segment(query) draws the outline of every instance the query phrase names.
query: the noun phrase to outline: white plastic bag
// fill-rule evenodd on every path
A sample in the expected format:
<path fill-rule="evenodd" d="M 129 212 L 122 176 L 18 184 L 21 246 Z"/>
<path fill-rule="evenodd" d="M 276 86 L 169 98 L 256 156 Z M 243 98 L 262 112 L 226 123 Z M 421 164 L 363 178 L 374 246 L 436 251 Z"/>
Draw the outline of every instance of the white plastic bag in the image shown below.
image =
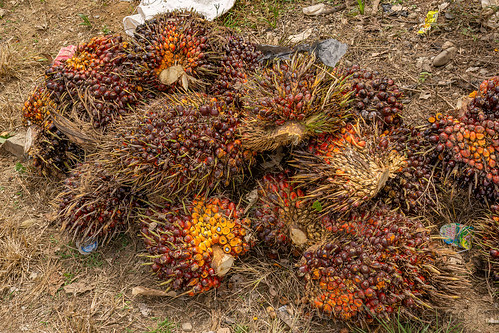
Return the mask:
<path fill-rule="evenodd" d="M 236 0 L 142 0 L 137 9 L 138 14 L 125 17 L 123 21 L 125 32 L 129 35 L 133 35 L 136 27 L 158 14 L 181 9 L 193 10 L 202 15 L 208 20 L 210 21 L 227 12 L 231 8 L 232 8 Z"/>

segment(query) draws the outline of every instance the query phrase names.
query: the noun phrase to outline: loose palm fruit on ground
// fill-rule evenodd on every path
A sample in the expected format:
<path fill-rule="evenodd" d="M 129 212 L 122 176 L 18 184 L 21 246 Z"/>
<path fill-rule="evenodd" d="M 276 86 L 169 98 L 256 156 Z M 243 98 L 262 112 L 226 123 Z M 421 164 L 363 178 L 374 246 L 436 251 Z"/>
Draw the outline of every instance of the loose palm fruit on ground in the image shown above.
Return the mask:
<path fill-rule="evenodd" d="M 253 153 L 242 148 L 241 141 L 237 136 L 240 117 L 237 109 L 213 98 L 209 99 L 199 95 L 171 95 L 148 105 L 140 115 L 126 118 L 118 127 L 118 135 L 110 140 L 110 146 L 104 149 L 111 151 L 112 170 L 119 178 L 139 189 L 147 189 L 148 193 L 159 193 L 163 195 L 180 195 L 194 191 L 213 189 L 218 185 L 227 186 L 235 183 L 244 177 L 244 172 L 253 162 Z"/>
<path fill-rule="evenodd" d="M 381 320 L 389 319 L 394 314 L 414 313 L 418 310 L 440 304 L 456 297 L 469 285 L 464 277 L 464 269 L 448 262 L 444 255 L 446 250 L 430 240 L 429 230 L 420 222 L 410 219 L 399 213 L 382 208 L 375 207 L 368 210 L 357 212 L 345 218 L 328 217 L 333 226 L 330 239 L 313 246 L 305 252 L 298 266 L 298 275 L 304 278 L 306 299 L 321 314 L 339 321 L 350 321 L 362 324 L 373 322 L 375 317 Z"/>
<path fill-rule="evenodd" d="M 273 150 L 279 147 L 291 144 L 296 145 L 306 138 L 323 133 L 333 133 L 339 130 L 343 125 L 348 112 L 345 107 L 349 99 L 349 94 L 343 93 L 343 82 L 336 78 L 331 71 L 324 66 L 315 64 L 315 56 L 311 54 L 304 54 L 298 53 L 290 60 L 277 59 L 268 67 L 263 67 L 252 76 L 246 87 L 247 93 L 243 99 L 246 116 L 241 128 L 243 145 L 255 151 Z"/>
<path fill-rule="evenodd" d="M 275 174 L 266 174 L 259 183 L 258 190 L 258 199 L 255 209 L 251 212 L 252 222 L 252 227 L 259 242 L 266 248 L 274 254 L 281 252 L 288 253 L 295 249 L 299 249 L 318 241 L 324 236 L 325 229 L 320 225 L 319 216 L 316 210 L 303 204 L 306 194 L 302 189 L 296 188 L 290 177 L 292 172 L 288 171 Z"/>
<path fill-rule="evenodd" d="M 159 208 L 146 210 L 141 219 L 142 224 L 141 235 L 144 241 L 151 260 L 150 265 L 153 271 L 168 289 L 185 291 L 190 296 L 218 287 L 222 278 L 231 268 L 235 259 L 249 251 L 252 242 L 247 231 L 250 224 L 249 219 L 243 217 L 243 211 L 232 202 L 225 198 L 212 197 L 208 198 L 196 197 L 193 201 L 180 204 L 163 203 Z"/>
<path fill-rule="evenodd" d="M 63 176 L 84 158 L 84 152 L 80 147 L 69 141 L 67 137 L 52 124 L 47 124 L 48 128 L 40 129 L 33 142 L 27 154 L 32 158 L 32 165 L 38 172 L 42 176 L 58 178 Z"/>
<path fill-rule="evenodd" d="M 487 260 L 487 272 L 495 287 L 499 287 L 499 206 L 493 204 L 490 214 L 477 225 L 477 231 L 478 237 L 474 238 L 478 240 L 479 247 Z M 496 289 L 496 292 L 499 296 L 499 289 Z"/>
<path fill-rule="evenodd" d="M 132 217 L 134 210 L 143 204 L 141 195 L 133 192 L 130 188 L 122 185 L 98 163 L 92 161 L 81 164 L 75 168 L 64 182 L 64 188 L 55 200 L 59 209 L 58 218 L 63 230 L 69 233 L 75 240 L 85 240 L 98 238 L 100 242 L 105 242 L 111 239 L 115 234 L 126 231 L 129 226 L 129 221 Z"/>
<path fill-rule="evenodd" d="M 344 91 L 352 93 L 352 100 L 351 105 L 355 114 L 363 118 L 366 122 L 370 123 L 375 122 L 383 128 L 381 129 L 387 129 L 395 127 L 402 123 L 402 117 L 403 105 L 401 101 L 402 93 L 392 79 L 380 76 L 378 72 L 372 72 L 362 69 L 359 66 L 355 65 L 347 69 L 337 69 L 338 73 L 348 80 Z"/>
<path fill-rule="evenodd" d="M 213 84 L 210 88 L 210 93 L 218 96 L 222 96 L 227 103 L 239 103 L 241 98 L 247 93 L 247 83 L 250 76 L 261 66 L 259 62 L 262 56 L 261 52 L 257 50 L 255 44 L 245 41 L 242 37 L 233 35 L 226 38 L 229 40 L 223 45 L 222 54 L 223 54 L 217 76 Z"/>
<path fill-rule="evenodd" d="M 24 126 L 38 125 L 42 128 L 48 129 L 52 125 L 52 121 L 50 118 L 51 110 L 57 111 L 58 107 L 57 103 L 51 98 L 51 93 L 47 89 L 40 86 L 41 87 L 36 87 L 24 104 L 22 111 L 23 112 L 22 119 Z"/>
<path fill-rule="evenodd" d="M 377 195 L 389 179 L 402 170 L 406 164 L 404 156 L 396 150 L 392 143 L 387 139 L 377 135 L 374 129 L 348 124 L 339 135 L 323 135 L 313 138 L 299 149 L 293 150 L 293 159 L 290 164 L 297 168 L 297 173 L 294 179 L 302 185 L 307 187 L 307 201 L 309 205 L 317 202 L 321 207 L 323 213 L 336 212 L 345 212 L 359 206 Z"/>
<path fill-rule="evenodd" d="M 142 88 L 130 82 L 129 78 L 123 74 L 124 70 L 123 63 L 127 55 L 128 44 L 119 36 L 109 36 L 95 37 L 88 42 L 79 45 L 74 56 L 56 65 L 52 65 L 45 73 L 45 86 L 52 94 L 53 99 L 60 105 L 59 109 L 76 110 L 80 116 L 84 114 L 95 127 L 105 126 L 114 119 L 128 112 L 130 108 L 136 105 L 141 95 Z"/>
<path fill-rule="evenodd" d="M 383 133 L 383 137 L 391 142 L 394 150 L 401 153 L 406 158 L 406 163 L 401 171 L 396 174 L 393 178 L 389 179 L 379 194 L 380 199 L 386 204 L 393 207 L 399 207 L 406 213 L 422 212 L 434 206 L 437 201 L 435 200 L 438 190 L 437 188 L 438 182 L 434 174 L 439 172 L 434 160 L 434 154 L 432 154 L 432 145 L 425 137 L 421 128 L 417 128 L 410 126 L 401 126 Z"/>
<path fill-rule="evenodd" d="M 499 171 L 497 164 L 497 153 L 499 149 L 499 120 L 478 120 L 464 116 L 458 119 L 450 115 L 443 116 L 437 115 L 430 118 L 431 126 L 425 131 L 425 135 L 435 148 L 434 153 L 441 162 L 445 178 L 454 180 L 456 184 L 469 189 L 478 198 L 490 200 L 494 203 L 498 199 Z"/>
<path fill-rule="evenodd" d="M 137 27 L 134 36 L 134 44 L 131 51 L 127 56 L 127 63 L 130 64 L 131 75 L 141 86 L 150 87 L 154 90 L 172 92 L 178 86 L 177 81 L 185 88 L 195 85 L 200 85 L 205 88 L 210 80 L 217 74 L 217 69 L 214 63 L 218 58 L 217 54 L 221 44 L 213 35 L 210 23 L 193 12 L 181 11 L 176 11 L 160 15 Z"/>

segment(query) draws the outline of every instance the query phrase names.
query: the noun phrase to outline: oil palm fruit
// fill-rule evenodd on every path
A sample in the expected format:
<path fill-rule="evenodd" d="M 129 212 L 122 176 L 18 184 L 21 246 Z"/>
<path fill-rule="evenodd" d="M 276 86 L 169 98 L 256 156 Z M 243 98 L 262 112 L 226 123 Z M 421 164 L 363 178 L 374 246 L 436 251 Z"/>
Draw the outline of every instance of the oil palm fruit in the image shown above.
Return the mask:
<path fill-rule="evenodd" d="M 495 287 L 499 287 L 499 206 L 492 204 L 490 212 L 487 217 L 480 221 L 480 222 L 477 226 L 477 233 L 479 237 L 476 237 L 479 247 L 487 261 L 488 275 L 492 281 Z M 496 288 L 496 293 L 499 294 L 499 292 Z"/>
<path fill-rule="evenodd" d="M 218 287 L 222 278 L 231 268 L 235 259 L 244 254 L 250 249 L 252 240 L 247 232 L 250 224 L 249 219 L 243 217 L 243 211 L 227 198 L 219 197 L 213 197 L 205 198 L 198 196 L 191 201 L 180 204 L 164 203 L 154 209 L 147 209 L 141 218 L 141 235 L 145 243 L 152 270 L 168 289 L 183 291 L 190 296 Z"/>
<path fill-rule="evenodd" d="M 378 206 L 340 219 L 331 217 L 332 227 L 331 238 L 327 241 L 316 244 L 305 252 L 298 266 L 298 275 L 305 279 L 305 299 L 320 313 L 330 318 L 341 321 L 352 321 L 360 324 L 372 322 L 374 317 L 384 320 L 390 318 L 393 313 L 414 313 L 418 309 L 428 308 L 457 297 L 467 286 L 464 269 L 449 262 L 446 250 L 430 240 L 429 230 L 419 221 L 410 219 L 399 213 Z"/>
<path fill-rule="evenodd" d="M 228 35 L 226 43 L 223 43 L 222 49 L 223 55 L 220 61 L 220 66 L 215 80 L 209 91 L 212 94 L 220 96 L 228 103 L 240 103 L 241 98 L 247 93 L 247 83 L 250 77 L 261 65 L 259 61 L 262 57 L 262 53 L 256 49 L 256 45 L 247 41 L 240 36 L 232 35 Z"/>
<path fill-rule="evenodd" d="M 291 165 L 297 168 L 297 173 L 294 179 L 302 185 L 307 187 L 307 204 L 316 203 L 321 206 L 323 213 L 340 212 L 345 212 L 358 206 L 376 196 L 390 178 L 403 169 L 406 164 L 404 156 L 396 150 L 390 140 L 376 134 L 376 127 L 362 128 L 358 125 L 347 124 L 338 135 L 322 135 L 311 139 L 299 149 L 294 150 Z"/>
<path fill-rule="evenodd" d="M 171 95 L 148 105 L 140 115 L 126 118 L 118 126 L 118 133 L 114 138 L 110 138 L 110 145 L 103 150 L 110 151 L 109 164 L 113 174 L 138 190 L 147 190 L 149 194 L 158 193 L 165 196 L 180 195 L 193 191 L 210 190 L 220 185 L 227 186 L 243 179 L 244 173 L 253 162 L 254 153 L 244 149 L 238 136 L 238 127 L 240 123 L 240 116 L 238 110 L 232 106 L 213 98 L 207 98 L 200 95 Z"/>
<path fill-rule="evenodd" d="M 402 93 L 392 79 L 385 77 L 381 77 L 378 72 L 372 72 L 362 69 L 359 66 L 355 65 L 347 69 L 337 69 L 338 73 L 348 80 L 344 91 L 352 93 L 352 101 L 350 105 L 353 107 L 353 111 L 356 115 L 361 117 L 368 123 L 375 123 L 384 130 L 395 127 L 402 124 L 402 117 L 403 105 L 401 101 Z"/>
<path fill-rule="evenodd" d="M 79 45 L 73 57 L 52 66 L 45 71 L 45 87 L 50 92 L 53 99 L 60 105 L 59 109 L 76 110 L 80 116 L 84 115 L 95 127 L 104 127 L 114 119 L 128 112 L 130 106 L 134 106 L 140 99 L 142 88 L 130 82 L 129 78 L 123 74 L 125 68 L 123 64 L 128 53 L 128 43 L 123 41 L 121 36 L 108 35 L 93 38 L 88 42 Z"/>
<path fill-rule="evenodd" d="M 248 83 L 246 96 L 243 100 L 246 113 L 244 124 L 241 128 L 243 146 L 256 151 L 272 150 L 290 144 L 296 145 L 306 138 L 323 133 L 333 133 L 337 131 L 343 126 L 347 113 L 345 106 L 349 98 L 349 94 L 343 93 L 343 82 L 334 76 L 332 71 L 323 66 L 315 64 L 316 60 L 314 54 L 304 54 L 298 53 L 290 60 L 276 60 L 268 67 L 263 67 L 255 72 Z"/>
<path fill-rule="evenodd" d="M 277 174 L 266 174 L 259 183 L 258 188 L 258 199 L 255 209 L 251 212 L 252 222 L 252 228 L 258 241 L 268 250 L 273 254 L 295 252 L 322 239 L 324 233 L 326 229 L 320 224 L 319 215 L 316 210 L 309 206 L 304 205 L 304 201 L 306 194 L 302 189 L 296 188 L 291 179 L 291 171 L 287 170 Z"/>
<path fill-rule="evenodd" d="M 133 78 L 140 85 L 158 91 L 172 92 L 180 85 L 186 89 L 190 86 L 199 85 L 205 88 L 210 80 L 217 74 L 217 67 L 214 63 L 219 57 L 216 52 L 221 48 L 217 38 L 212 38 L 211 24 L 193 12 L 183 11 L 174 11 L 156 17 L 137 27 L 134 36 L 134 43 L 127 57 L 127 62 Z"/>
<path fill-rule="evenodd" d="M 134 192 L 128 187 L 124 186 L 108 173 L 102 165 L 93 161 L 89 161 L 75 167 L 68 178 L 64 180 L 64 187 L 56 199 L 59 211 L 58 219 L 62 229 L 72 235 L 73 239 L 79 240 L 98 239 L 101 243 L 109 240 L 116 234 L 127 230 L 135 209 L 143 205 L 142 195 Z"/>
<path fill-rule="evenodd" d="M 25 102 L 22 111 L 22 121 L 24 126 L 36 125 L 42 128 L 48 129 L 52 125 L 52 121 L 50 117 L 51 113 L 51 110 L 58 110 L 58 105 L 51 97 L 51 92 L 41 86 L 37 86 Z"/>

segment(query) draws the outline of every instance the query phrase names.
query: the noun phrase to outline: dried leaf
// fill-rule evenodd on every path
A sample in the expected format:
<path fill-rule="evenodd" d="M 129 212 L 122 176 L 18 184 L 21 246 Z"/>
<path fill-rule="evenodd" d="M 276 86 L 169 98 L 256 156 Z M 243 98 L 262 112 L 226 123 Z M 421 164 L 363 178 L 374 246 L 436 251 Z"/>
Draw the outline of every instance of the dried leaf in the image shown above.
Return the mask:
<path fill-rule="evenodd" d="M 81 294 L 94 289 L 96 287 L 87 284 L 83 282 L 76 282 L 69 285 L 67 285 L 63 287 L 64 291 L 68 294 L 75 294 L 73 295 Z"/>
<path fill-rule="evenodd" d="M 132 295 L 152 296 L 169 297 L 176 297 L 177 293 L 173 291 L 165 292 L 160 290 L 139 286 L 132 288 Z"/>

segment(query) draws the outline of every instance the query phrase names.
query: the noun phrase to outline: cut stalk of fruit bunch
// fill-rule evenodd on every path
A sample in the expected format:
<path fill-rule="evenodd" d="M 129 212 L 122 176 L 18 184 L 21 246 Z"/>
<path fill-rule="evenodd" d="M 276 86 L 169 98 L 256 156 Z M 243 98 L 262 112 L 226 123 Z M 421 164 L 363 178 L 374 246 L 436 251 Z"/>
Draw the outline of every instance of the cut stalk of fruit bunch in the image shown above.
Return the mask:
<path fill-rule="evenodd" d="M 433 242 L 430 238 L 429 230 L 420 222 L 406 217 L 399 213 L 378 207 L 374 207 L 351 215 L 345 218 L 327 217 L 332 224 L 331 238 L 315 245 L 305 252 L 298 266 L 298 275 L 305 279 L 305 297 L 311 306 L 324 316 L 340 321 L 352 321 L 361 325 L 373 322 L 375 317 L 381 320 L 388 320 L 396 315 L 416 316 L 419 310 L 435 308 L 456 298 L 469 286 L 464 267 L 451 263 L 449 259 L 452 253 L 441 247 L 440 243 Z"/>
<path fill-rule="evenodd" d="M 219 286 L 222 279 L 232 267 L 234 260 L 246 253 L 250 248 L 252 241 L 247 231 L 250 221 L 243 217 L 243 211 L 228 199 L 221 197 L 213 197 L 205 198 L 198 196 L 194 200 L 177 204 L 166 202 L 155 208 L 151 208 L 145 211 L 141 218 L 141 235 L 145 243 L 148 253 L 147 257 L 151 260 L 148 264 L 157 276 L 168 289 L 183 291 L 187 294 L 192 296 Z"/>
<path fill-rule="evenodd" d="M 315 55 L 298 53 L 290 60 L 276 60 L 269 66 L 258 69 L 248 82 L 246 95 L 243 99 L 245 107 L 245 117 L 244 124 L 241 128 L 243 145 L 255 151 L 272 150 L 284 145 L 296 145 L 305 139 L 323 133 L 333 133 L 340 130 L 348 113 L 345 106 L 349 99 L 349 94 L 343 92 L 344 81 L 339 80 L 326 66 L 316 64 Z"/>
<path fill-rule="evenodd" d="M 402 170 L 407 163 L 402 153 L 397 151 L 391 142 L 385 138 L 378 135 L 375 127 L 362 128 L 358 125 L 349 125 L 343 128 L 340 135 L 322 135 L 312 139 L 302 147 L 293 151 L 292 165 L 297 168 L 297 174 L 293 178 L 308 190 L 306 198 L 309 205 L 315 202 L 320 203 L 323 213 L 338 212 L 345 212 L 359 206 L 377 195 L 389 179 Z"/>
<path fill-rule="evenodd" d="M 227 186 L 236 184 L 244 178 L 244 174 L 253 163 L 254 153 L 244 149 L 237 134 L 241 116 L 235 107 L 219 101 L 215 98 L 208 98 L 201 95 L 171 95 L 147 105 L 144 110 L 136 116 L 124 118 L 117 128 L 117 135 L 108 139 L 109 143 L 103 149 L 103 154 L 112 173 L 127 184 L 139 190 L 146 190 L 150 194 L 157 193 L 164 196 L 182 195 L 187 193 L 213 189 L 220 185 Z"/>

